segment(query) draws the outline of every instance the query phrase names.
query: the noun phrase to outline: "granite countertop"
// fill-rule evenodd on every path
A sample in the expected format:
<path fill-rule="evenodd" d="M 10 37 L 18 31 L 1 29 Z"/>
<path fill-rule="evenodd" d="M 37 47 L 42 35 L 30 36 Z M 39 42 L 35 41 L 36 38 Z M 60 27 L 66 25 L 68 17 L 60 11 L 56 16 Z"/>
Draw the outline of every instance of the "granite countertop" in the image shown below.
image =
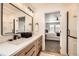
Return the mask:
<path fill-rule="evenodd" d="M 40 34 L 38 35 L 33 35 L 32 37 L 28 38 L 23 38 L 12 41 L 8 41 L 1 43 L 0 44 L 0 56 L 13 56 L 14 55 L 22 49 L 30 44 L 34 41 L 39 37 L 42 35 Z"/>

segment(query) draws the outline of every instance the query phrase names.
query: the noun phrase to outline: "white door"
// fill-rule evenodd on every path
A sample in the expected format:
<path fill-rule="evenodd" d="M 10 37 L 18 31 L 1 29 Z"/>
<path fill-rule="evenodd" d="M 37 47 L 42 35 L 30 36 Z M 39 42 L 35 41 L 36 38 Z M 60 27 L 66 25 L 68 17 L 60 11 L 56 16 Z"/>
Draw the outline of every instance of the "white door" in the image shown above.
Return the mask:
<path fill-rule="evenodd" d="M 73 11 L 69 11 L 68 15 L 69 13 L 68 18 L 68 31 L 69 29 L 68 36 L 68 55 L 74 56 L 77 55 L 77 21 L 76 23 L 77 19 L 76 16 Z"/>

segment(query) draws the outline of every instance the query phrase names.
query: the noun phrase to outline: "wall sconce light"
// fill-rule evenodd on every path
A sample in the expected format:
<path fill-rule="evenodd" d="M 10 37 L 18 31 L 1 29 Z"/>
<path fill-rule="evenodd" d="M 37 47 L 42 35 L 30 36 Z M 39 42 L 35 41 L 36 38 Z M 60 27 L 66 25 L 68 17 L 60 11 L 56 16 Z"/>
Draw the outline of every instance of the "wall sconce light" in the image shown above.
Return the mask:
<path fill-rule="evenodd" d="M 28 9 L 33 13 L 34 12 L 28 5 Z"/>

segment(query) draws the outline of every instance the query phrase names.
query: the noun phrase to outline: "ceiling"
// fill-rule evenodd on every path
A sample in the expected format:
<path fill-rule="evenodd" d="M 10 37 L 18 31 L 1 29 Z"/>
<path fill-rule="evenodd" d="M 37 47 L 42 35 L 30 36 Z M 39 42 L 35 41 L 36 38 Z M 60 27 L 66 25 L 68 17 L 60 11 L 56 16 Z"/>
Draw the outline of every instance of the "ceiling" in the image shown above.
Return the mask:
<path fill-rule="evenodd" d="M 72 4 L 76 4 L 74 3 L 31 3 L 32 6 L 36 9 L 47 9 L 50 8 L 48 9 L 55 7 L 53 8 L 58 8 L 66 6 L 70 6 Z"/>
<path fill-rule="evenodd" d="M 64 4 L 54 3 L 32 3 L 31 5 L 36 9 L 45 8 L 49 8 L 53 7 L 62 6 Z"/>

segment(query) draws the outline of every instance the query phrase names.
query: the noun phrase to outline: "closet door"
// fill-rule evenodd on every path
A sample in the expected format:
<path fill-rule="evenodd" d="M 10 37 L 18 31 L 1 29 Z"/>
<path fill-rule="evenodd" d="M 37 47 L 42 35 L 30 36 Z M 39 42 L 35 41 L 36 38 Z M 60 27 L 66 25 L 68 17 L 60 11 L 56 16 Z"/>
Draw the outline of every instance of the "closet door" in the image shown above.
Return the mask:
<path fill-rule="evenodd" d="M 69 55 L 73 56 L 77 55 L 77 19 L 75 13 L 74 12 L 76 11 L 70 11 L 68 12 L 67 13 L 67 23 L 68 29 L 67 27 L 68 31 L 67 36 L 68 42 L 67 40 L 68 44 L 68 55 L 71 56 Z"/>

